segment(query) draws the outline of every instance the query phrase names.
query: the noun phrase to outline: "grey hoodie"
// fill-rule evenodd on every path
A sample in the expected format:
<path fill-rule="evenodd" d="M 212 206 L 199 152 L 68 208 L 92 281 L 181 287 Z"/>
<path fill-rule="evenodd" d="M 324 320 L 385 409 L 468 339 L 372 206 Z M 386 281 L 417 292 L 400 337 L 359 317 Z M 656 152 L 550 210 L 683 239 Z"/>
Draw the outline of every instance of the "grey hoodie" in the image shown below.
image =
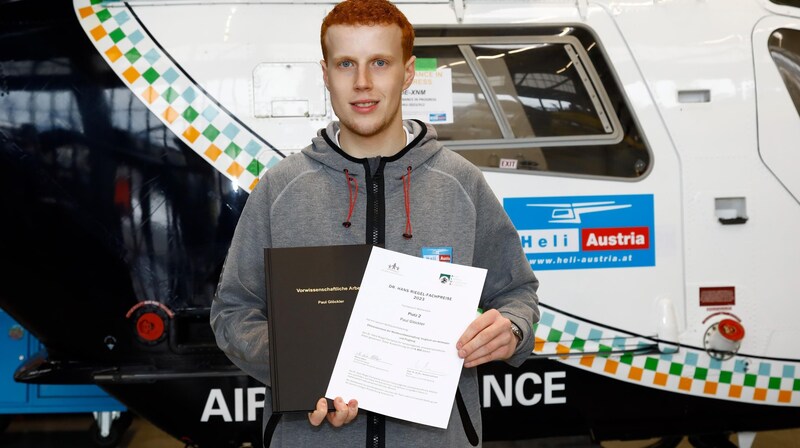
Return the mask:
<path fill-rule="evenodd" d="M 437 141 L 435 130 L 419 121 L 404 121 L 404 125 L 414 137 L 412 142 L 395 156 L 383 158 L 373 176 L 367 160 L 350 157 L 333 143 L 339 124 L 335 122 L 319 132 L 308 148 L 288 157 L 267 172 L 250 195 L 237 226 L 211 310 L 211 323 L 218 345 L 238 367 L 269 387 L 268 340 L 264 279 L 263 248 L 377 243 L 395 251 L 420 257 L 423 247 L 452 247 L 452 262 L 489 269 L 480 303 L 482 309 L 496 309 L 522 329 L 523 338 L 509 364 L 519 366 L 533 349 L 532 325 L 539 319 L 536 291 L 539 285 L 521 248 L 518 234 L 479 169 Z M 266 435 L 265 446 L 290 447 L 306 446 L 351 447 L 365 446 L 367 437 L 380 436 L 387 447 L 459 447 L 480 445 L 482 437 L 477 375 L 475 368 L 463 369 L 447 430 L 381 417 L 361 412 L 353 422 L 336 429 L 325 422 L 317 428 L 310 425 L 305 414 L 286 414 L 272 421 Z M 272 417 L 269 388 L 265 400 L 264 426 Z M 349 197 L 357 184 L 357 200 L 351 212 Z M 402 177 L 410 172 L 410 189 L 405 194 Z M 411 225 L 413 237 L 405 239 L 407 220 Z M 355 180 L 348 182 L 345 169 Z M 376 431 L 375 421 L 383 428 Z"/>

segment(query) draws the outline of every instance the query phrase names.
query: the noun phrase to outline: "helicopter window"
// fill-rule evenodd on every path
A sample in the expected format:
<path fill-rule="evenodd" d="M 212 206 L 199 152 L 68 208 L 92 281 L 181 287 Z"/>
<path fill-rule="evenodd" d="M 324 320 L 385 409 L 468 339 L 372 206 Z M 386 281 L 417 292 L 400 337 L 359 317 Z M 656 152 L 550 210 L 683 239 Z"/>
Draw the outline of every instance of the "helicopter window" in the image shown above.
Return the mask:
<path fill-rule="evenodd" d="M 486 98 L 469 66 L 465 62 L 465 58 L 456 46 L 431 46 L 415 48 L 414 53 L 418 60 L 436 60 L 437 68 L 451 70 L 453 97 L 453 123 L 435 125 L 439 139 L 443 141 L 464 140 L 501 139 L 502 135 L 499 126 L 493 116 Z"/>
<path fill-rule="evenodd" d="M 584 28 L 566 27 L 451 28 L 422 27 L 417 29 L 415 56 L 437 61 L 436 69 L 448 68 L 452 70 L 453 86 L 453 122 L 446 124 L 431 122 L 448 147 L 487 171 L 542 172 L 633 179 L 643 176 L 650 166 L 651 156 L 620 87 L 595 37 Z M 476 101 L 464 102 L 459 95 L 468 95 Z"/>
<path fill-rule="evenodd" d="M 591 84 L 582 80 L 588 80 L 585 69 L 572 45 L 541 43 L 529 45 L 473 45 L 472 49 L 497 98 L 515 137 L 548 137 L 568 135 L 602 135 L 611 133 L 612 126 Z"/>
<path fill-rule="evenodd" d="M 775 63 L 796 109 L 800 115 L 800 31 L 791 29 L 778 29 L 771 34 L 768 43 L 768 49 Z"/>

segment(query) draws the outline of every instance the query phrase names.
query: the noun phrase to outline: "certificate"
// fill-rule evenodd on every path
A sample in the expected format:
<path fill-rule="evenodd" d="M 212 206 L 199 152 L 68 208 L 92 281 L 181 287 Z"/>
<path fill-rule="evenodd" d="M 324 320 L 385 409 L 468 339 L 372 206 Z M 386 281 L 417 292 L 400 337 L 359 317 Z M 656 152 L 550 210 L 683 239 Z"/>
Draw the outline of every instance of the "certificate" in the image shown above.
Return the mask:
<path fill-rule="evenodd" d="M 485 269 L 428 260 L 373 247 L 326 393 L 327 398 L 357 399 L 361 408 L 393 417 L 440 428 L 447 428 L 463 363 L 457 354 L 456 343 L 467 327 L 475 318 L 486 275 Z"/>

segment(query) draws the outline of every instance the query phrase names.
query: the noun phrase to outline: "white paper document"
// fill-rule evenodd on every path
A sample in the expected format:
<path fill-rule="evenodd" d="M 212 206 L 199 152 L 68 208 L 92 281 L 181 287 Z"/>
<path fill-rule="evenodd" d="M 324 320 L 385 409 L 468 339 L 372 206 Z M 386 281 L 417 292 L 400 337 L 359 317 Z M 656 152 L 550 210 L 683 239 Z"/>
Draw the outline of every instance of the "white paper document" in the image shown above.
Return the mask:
<path fill-rule="evenodd" d="M 441 428 L 447 427 L 463 363 L 457 354 L 456 343 L 466 328 L 475 318 L 486 275 L 485 269 L 428 260 L 374 247 L 352 312 L 326 394 L 327 398 L 357 399 L 361 408 L 389 416 Z"/>

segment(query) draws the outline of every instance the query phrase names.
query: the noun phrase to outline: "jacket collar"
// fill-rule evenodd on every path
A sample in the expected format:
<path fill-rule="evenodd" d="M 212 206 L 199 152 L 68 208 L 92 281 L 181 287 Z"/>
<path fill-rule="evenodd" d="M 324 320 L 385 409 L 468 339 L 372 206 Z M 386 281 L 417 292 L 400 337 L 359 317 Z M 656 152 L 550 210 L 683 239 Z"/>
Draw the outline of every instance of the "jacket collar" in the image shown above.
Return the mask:
<path fill-rule="evenodd" d="M 437 135 L 434 128 L 418 120 L 407 120 L 402 123 L 413 136 L 412 141 L 396 154 L 390 157 L 383 157 L 381 161 L 384 165 L 384 174 L 388 176 L 399 177 L 405 174 L 409 166 L 415 169 L 423 164 L 442 149 L 442 145 L 437 139 Z M 339 122 L 331 122 L 326 128 L 320 130 L 310 146 L 302 150 L 305 155 L 334 170 L 342 172 L 346 169 L 354 175 L 360 175 L 368 165 L 367 159 L 353 157 L 344 152 L 335 142 L 333 138 L 339 128 Z"/>

